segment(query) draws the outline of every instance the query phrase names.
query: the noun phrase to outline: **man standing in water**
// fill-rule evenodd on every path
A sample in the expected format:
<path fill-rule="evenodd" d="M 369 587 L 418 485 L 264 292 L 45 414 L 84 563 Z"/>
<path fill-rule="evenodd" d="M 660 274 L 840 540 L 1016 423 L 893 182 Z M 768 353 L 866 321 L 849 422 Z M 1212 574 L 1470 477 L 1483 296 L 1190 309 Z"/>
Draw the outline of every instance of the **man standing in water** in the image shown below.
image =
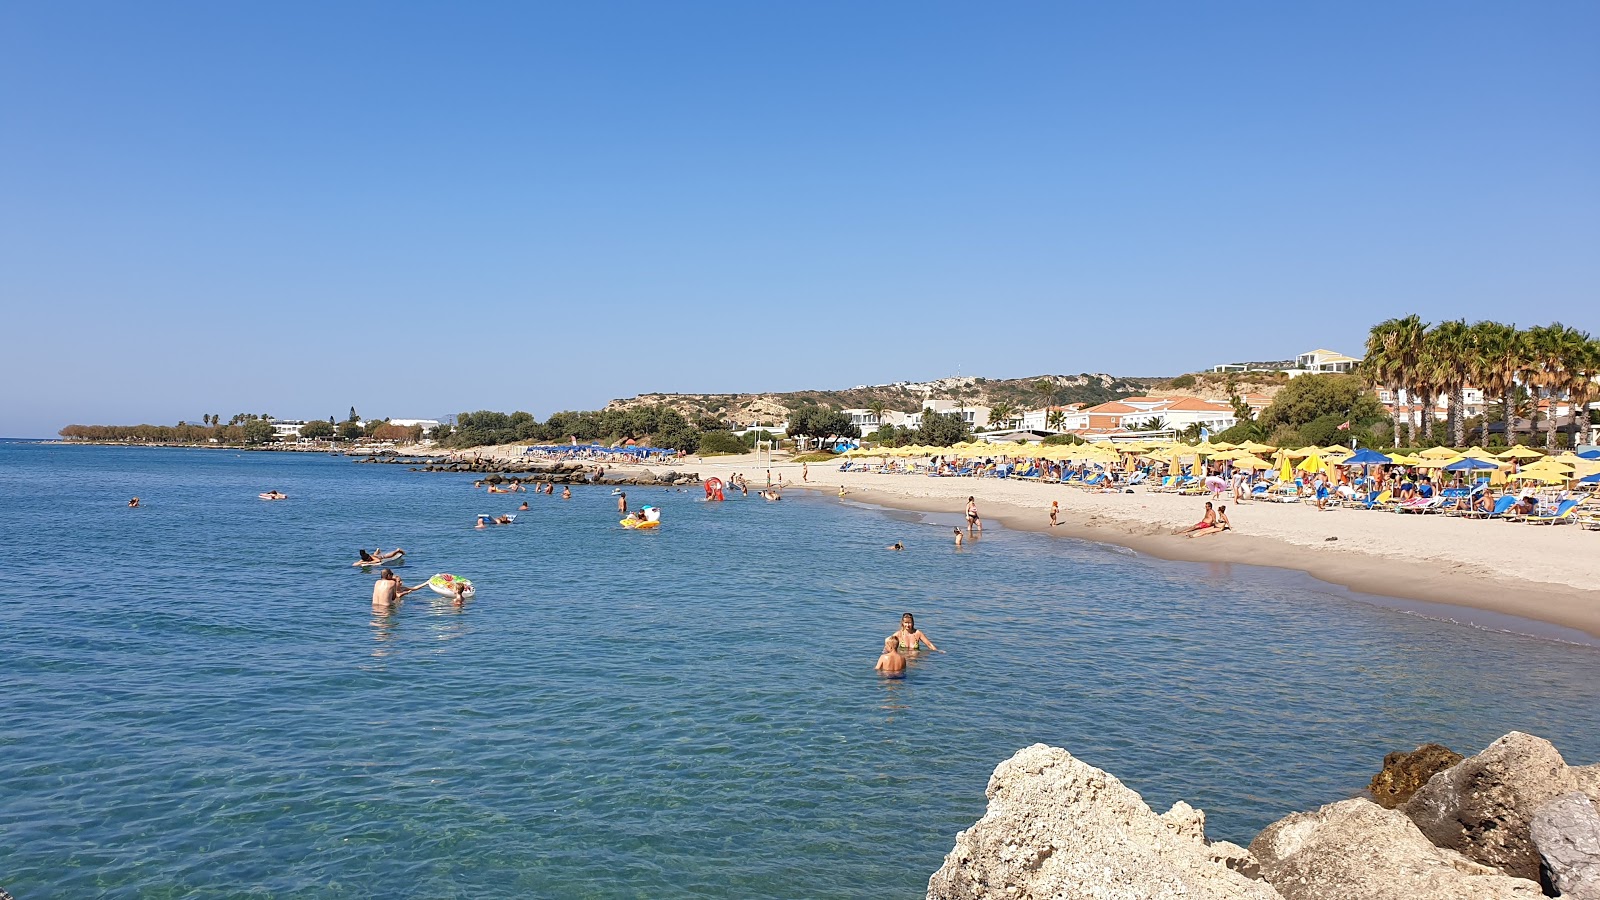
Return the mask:
<path fill-rule="evenodd" d="M 425 585 L 407 589 L 391 569 L 385 567 L 374 586 L 372 598 L 372 604 L 374 612 L 385 614 L 393 612 L 403 598 L 411 593 L 422 589 Z"/>
<path fill-rule="evenodd" d="M 628 512 L 627 500 L 627 496 L 625 492 L 619 492 L 617 504 L 618 511 L 620 515 L 626 516 Z"/>
<path fill-rule="evenodd" d="M 893 675 L 903 673 L 907 665 L 905 657 L 899 652 L 896 637 L 892 635 L 885 639 L 882 652 L 875 666 L 875 671 Z"/>

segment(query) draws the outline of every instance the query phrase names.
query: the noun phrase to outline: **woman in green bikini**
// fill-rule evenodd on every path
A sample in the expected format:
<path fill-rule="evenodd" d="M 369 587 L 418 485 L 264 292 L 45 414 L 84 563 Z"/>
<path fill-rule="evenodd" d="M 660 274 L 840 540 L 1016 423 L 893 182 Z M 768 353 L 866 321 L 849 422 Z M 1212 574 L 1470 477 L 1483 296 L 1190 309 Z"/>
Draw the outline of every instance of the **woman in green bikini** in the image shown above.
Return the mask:
<path fill-rule="evenodd" d="M 892 636 L 896 641 L 900 651 L 915 651 L 924 646 L 931 650 L 943 653 L 915 625 L 913 614 L 905 613 L 902 617 L 900 630 Z"/>

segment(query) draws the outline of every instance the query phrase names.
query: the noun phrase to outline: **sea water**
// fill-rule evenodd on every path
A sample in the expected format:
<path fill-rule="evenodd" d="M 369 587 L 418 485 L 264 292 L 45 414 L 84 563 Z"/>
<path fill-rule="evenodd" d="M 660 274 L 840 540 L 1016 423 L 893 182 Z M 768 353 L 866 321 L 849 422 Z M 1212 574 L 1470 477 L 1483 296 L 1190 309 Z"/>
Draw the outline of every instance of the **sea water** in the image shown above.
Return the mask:
<path fill-rule="evenodd" d="M 985 782 L 996 763 L 1034 741 L 1058 745 L 1119 777 L 1159 811 L 1181 798 L 1207 810 L 1211 836 L 1243 842 L 1276 817 L 1358 794 L 1387 752 L 1434 740 L 1470 754 L 1513 728 L 1549 737 L 1574 764 L 1600 760 L 1600 650 L 1413 615 L 1288 572 L 1156 561 L 1101 545 L 998 530 L 958 551 L 948 518 L 867 510 L 829 496 L 699 503 L 699 490 L 628 489 L 629 502 L 665 510 L 659 531 L 622 530 L 610 488 L 575 487 L 573 498 L 475 491 L 470 478 L 316 455 L 0 444 L 0 884 L 19 897 L 918 897 L 958 832 L 983 814 Z M 372 574 L 350 567 L 357 547 L 405 547 L 407 584 L 447 571 L 476 580 L 479 595 L 461 610 L 424 591 L 385 618 L 370 610 Z M 872 672 L 883 640 L 907 611 L 944 653 L 921 653 L 902 680 Z M 510 513 L 525 498 L 530 505 L 513 526 L 473 530 L 476 513 Z M 263 503 L 255 495 L 275 488 L 290 499 Z"/>

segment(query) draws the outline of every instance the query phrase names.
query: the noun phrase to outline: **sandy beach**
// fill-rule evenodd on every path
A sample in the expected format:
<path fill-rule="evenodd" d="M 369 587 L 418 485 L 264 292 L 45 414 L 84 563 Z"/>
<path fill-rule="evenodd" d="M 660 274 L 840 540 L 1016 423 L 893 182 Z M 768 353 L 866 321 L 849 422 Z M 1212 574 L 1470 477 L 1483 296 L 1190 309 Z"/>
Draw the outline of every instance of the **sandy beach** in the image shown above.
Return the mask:
<path fill-rule="evenodd" d="M 836 493 L 842 484 L 852 500 L 908 510 L 960 513 L 968 496 L 975 496 L 983 518 L 1012 528 L 1116 544 L 1160 558 L 1269 566 L 1303 571 L 1325 581 L 1365 593 L 1464 607 L 1565 627 L 1600 639 L 1600 535 L 1571 525 L 1551 526 L 1348 509 L 1319 511 L 1309 504 L 1226 500 L 1233 532 L 1193 540 L 1171 533 L 1200 519 L 1206 497 L 1147 492 L 1100 494 L 1069 486 L 987 478 L 938 478 L 919 475 L 840 472 L 836 463 L 811 464 L 809 484 L 801 484 L 801 464 L 780 460 L 770 465 L 774 479 L 782 472 L 784 486 Z M 725 479 L 739 471 L 756 486 L 764 483 L 769 466 L 753 455 L 686 459 L 676 468 Z M 514 448 L 479 448 L 480 455 L 512 457 Z M 1059 527 L 1048 527 L 1050 502 L 1060 502 Z"/>

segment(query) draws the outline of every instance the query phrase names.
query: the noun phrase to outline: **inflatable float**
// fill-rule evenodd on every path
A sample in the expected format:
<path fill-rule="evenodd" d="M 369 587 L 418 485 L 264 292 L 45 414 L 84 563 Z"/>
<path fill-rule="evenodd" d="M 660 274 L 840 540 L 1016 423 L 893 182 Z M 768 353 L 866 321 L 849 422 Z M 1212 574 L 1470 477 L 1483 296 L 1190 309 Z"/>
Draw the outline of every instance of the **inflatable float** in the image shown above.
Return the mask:
<path fill-rule="evenodd" d="M 282 500 L 287 499 L 288 496 L 275 491 L 258 493 L 258 499 L 271 501 L 276 500 Z"/>
<path fill-rule="evenodd" d="M 646 518 L 641 519 L 635 516 L 626 517 L 619 522 L 624 528 L 635 529 L 650 529 L 660 527 L 660 510 L 653 506 L 645 506 L 640 510 Z"/>
<path fill-rule="evenodd" d="M 725 499 L 723 491 L 724 487 L 723 482 L 718 478 L 714 477 L 704 481 L 704 488 L 707 501 L 721 501 Z"/>
<path fill-rule="evenodd" d="M 462 597 L 470 599 L 475 596 L 475 588 L 470 580 L 457 577 L 448 573 L 442 573 L 432 576 L 427 583 L 428 587 L 436 593 L 446 597 L 454 597 L 453 585 L 459 582 L 464 588 Z"/>
<path fill-rule="evenodd" d="M 357 560 L 351 564 L 355 567 L 368 568 L 378 566 L 403 565 L 405 552 L 402 550 L 376 557 L 370 560 Z"/>
<path fill-rule="evenodd" d="M 486 514 L 477 514 L 478 525 L 491 526 L 503 524 L 513 524 L 517 516 L 514 514 L 509 514 L 502 517 L 498 517 Z M 509 521 L 504 522 L 499 522 L 495 520 L 498 518 L 504 518 Z"/>

